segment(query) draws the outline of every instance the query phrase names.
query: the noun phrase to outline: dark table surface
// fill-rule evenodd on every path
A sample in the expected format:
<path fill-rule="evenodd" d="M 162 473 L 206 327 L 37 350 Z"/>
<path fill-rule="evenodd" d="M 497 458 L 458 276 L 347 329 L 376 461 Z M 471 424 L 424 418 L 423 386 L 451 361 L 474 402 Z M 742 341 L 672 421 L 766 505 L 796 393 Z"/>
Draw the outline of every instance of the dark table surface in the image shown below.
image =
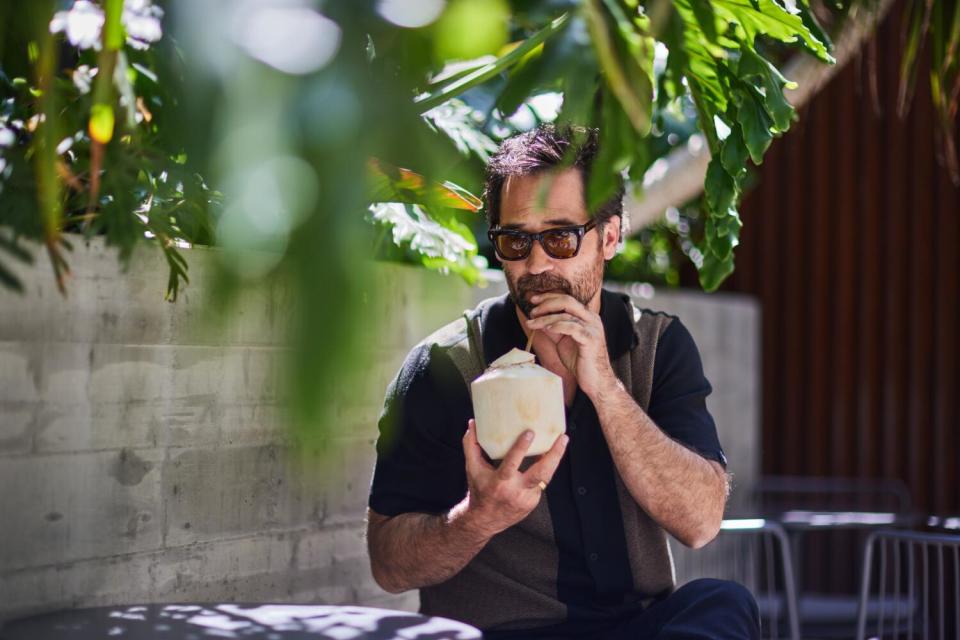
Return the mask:
<path fill-rule="evenodd" d="M 483 638 L 479 630 L 456 621 L 406 612 L 354 606 L 269 604 L 145 604 L 64 610 L 7 622 L 0 630 L 0 640 L 108 639 L 129 640 L 155 639 L 184 640 L 207 640 L 228 638 L 266 640 L 322 639 L 343 640 L 462 640 Z"/>

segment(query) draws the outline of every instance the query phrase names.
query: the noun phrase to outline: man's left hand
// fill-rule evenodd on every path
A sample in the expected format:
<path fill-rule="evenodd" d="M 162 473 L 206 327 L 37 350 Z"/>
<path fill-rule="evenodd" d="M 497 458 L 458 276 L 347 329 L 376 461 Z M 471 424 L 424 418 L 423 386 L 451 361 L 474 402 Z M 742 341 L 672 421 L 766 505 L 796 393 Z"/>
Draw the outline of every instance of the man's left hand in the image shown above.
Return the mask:
<path fill-rule="evenodd" d="M 591 399 L 595 393 L 617 380 L 610 363 L 604 329 L 600 316 L 571 296 L 558 293 L 545 293 L 531 296 L 530 301 L 535 305 L 531 311 L 531 318 L 524 321 L 528 329 L 540 332 L 554 342 L 562 364 L 576 376 L 578 385 Z"/>

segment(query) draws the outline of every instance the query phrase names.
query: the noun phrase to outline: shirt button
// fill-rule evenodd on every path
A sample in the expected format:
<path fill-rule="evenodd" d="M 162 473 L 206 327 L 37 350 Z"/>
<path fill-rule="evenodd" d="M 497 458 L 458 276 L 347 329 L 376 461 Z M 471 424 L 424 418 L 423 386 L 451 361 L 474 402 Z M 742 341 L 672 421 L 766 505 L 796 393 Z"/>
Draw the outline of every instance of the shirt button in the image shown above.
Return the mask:
<path fill-rule="evenodd" d="M 597 561 L 599 557 L 597 553 L 592 551 L 589 555 L 589 559 L 592 561 Z"/>
<path fill-rule="evenodd" d="M 577 491 L 578 495 L 582 496 L 586 495 L 587 491 L 587 489 L 583 486 L 578 486 Z"/>

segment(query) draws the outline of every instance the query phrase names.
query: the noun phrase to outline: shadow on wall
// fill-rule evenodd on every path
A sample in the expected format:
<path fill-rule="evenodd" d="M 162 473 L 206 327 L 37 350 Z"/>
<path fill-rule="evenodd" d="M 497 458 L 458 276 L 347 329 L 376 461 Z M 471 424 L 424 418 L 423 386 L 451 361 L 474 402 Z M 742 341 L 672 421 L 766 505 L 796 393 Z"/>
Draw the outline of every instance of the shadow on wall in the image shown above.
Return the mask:
<path fill-rule="evenodd" d="M 466 640 L 483 638 L 479 631 L 467 625 L 443 618 L 429 617 L 382 609 L 347 606 L 211 604 L 207 605 L 150 605 L 113 607 L 68 611 L 25 619 L 0 629 L 0 640 L 115 637 L 129 640 L 160 637 L 183 638 L 308 639 L 324 639 L 388 640 L 399 637 L 415 640 Z"/>

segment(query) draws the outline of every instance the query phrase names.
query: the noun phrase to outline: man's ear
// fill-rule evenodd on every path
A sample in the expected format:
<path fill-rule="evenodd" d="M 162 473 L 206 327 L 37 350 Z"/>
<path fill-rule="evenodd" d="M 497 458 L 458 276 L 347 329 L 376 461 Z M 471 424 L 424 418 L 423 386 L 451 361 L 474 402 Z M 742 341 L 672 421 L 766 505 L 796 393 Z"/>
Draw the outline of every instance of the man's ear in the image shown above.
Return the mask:
<path fill-rule="evenodd" d="M 621 217 L 616 215 L 609 218 L 603 228 L 603 250 L 604 260 L 608 261 L 612 259 L 616 253 L 618 245 L 620 241 L 621 221 Z"/>

